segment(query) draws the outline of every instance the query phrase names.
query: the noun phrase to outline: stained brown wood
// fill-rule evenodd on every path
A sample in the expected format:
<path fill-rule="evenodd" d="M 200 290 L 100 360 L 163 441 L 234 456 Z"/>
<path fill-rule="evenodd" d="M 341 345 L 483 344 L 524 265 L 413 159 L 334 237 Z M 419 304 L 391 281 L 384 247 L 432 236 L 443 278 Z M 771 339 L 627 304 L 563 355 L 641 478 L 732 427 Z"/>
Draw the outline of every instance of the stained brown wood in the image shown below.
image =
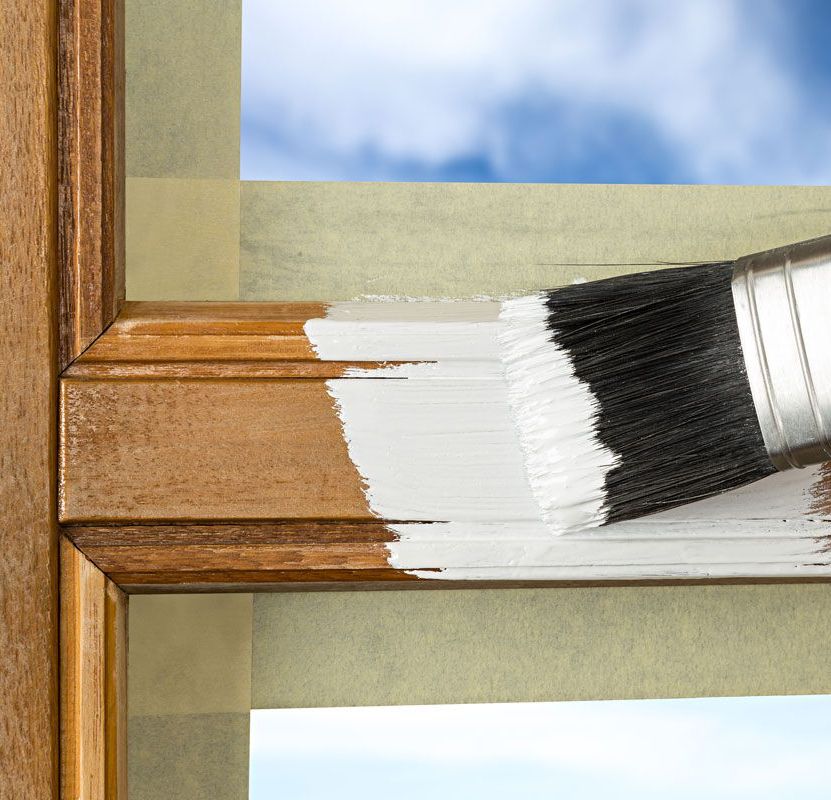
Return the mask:
<path fill-rule="evenodd" d="M 237 546 L 303 544 L 325 545 L 329 544 L 380 543 L 393 541 L 396 537 L 384 522 L 352 522 L 341 520 L 323 521 L 277 521 L 268 523 L 156 525 L 89 525 L 67 526 L 63 528 L 64 535 L 91 558 L 96 551 L 112 552 L 117 560 L 117 548 L 152 548 L 205 545 L 216 546 Z"/>
<path fill-rule="evenodd" d="M 350 587 L 355 588 L 367 584 L 374 588 L 381 588 L 385 585 L 414 585 L 428 582 L 406 572 L 389 567 L 352 569 L 321 568 L 316 570 L 264 568 L 246 570 L 221 568 L 195 571 L 182 570 L 180 565 L 172 565 L 170 570 L 160 569 L 154 572 L 112 572 L 112 579 L 127 592 L 134 593 L 147 590 L 164 593 L 192 590 L 199 591 L 247 591 L 254 586 L 270 590 L 280 591 L 296 586 L 304 587 L 310 591 L 320 588 Z M 443 580 L 440 587 L 433 583 L 433 588 L 449 588 Z"/>
<path fill-rule="evenodd" d="M 313 380 L 258 380 L 99 381 L 64 379 L 61 386 L 60 515 L 63 522 L 315 519 L 372 520 L 358 475 L 348 455 L 339 420 L 323 381 Z"/>
<path fill-rule="evenodd" d="M 127 302 L 108 334 L 115 336 L 128 335 L 257 335 L 302 334 L 304 325 L 309 319 L 325 317 L 327 304 L 310 302 Z"/>
<path fill-rule="evenodd" d="M 127 595 L 111 580 L 107 580 L 105 587 L 105 698 L 105 795 L 108 800 L 127 800 L 127 664 L 128 642 L 128 614 Z"/>
<path fill-rule="evenodd" d="M 57 103 L 55 53 L 57 29 L 54 4 L 45 0 L 9 0 L 0 13 L 0 201 L 3 222 L 0 237 L 0 550 L 0 794 L 3 798 L 54 798 L 58 787 L 57 600 L 57 534 L 54 491 L 55 479 L 54 438 L 56 398 L 55 291 L 57 245 L 56 130 Z"/>
<path fill-rule="evenodd" d="M 303 582 L 329 580 L 332 575 L 342 575 L 344 580 L 361 581 L 370 573 L 374 580 L 401 580 L 402 572 L 389 567 L 386 543 L 396 537 L 383 523 L 352 523 L 335 520 L 328 522 L 293 522 L 233 525 L 130 526 L 68 527 L 64 531 L 95 565 L 113 579 L 127 587 L 168 582 L 172 574 L 178 574 L 183 584 L 220 582 L 227 583 Z"/>
<path fill-rule="evenodd" d="M 115 317 L 124 297 L 124 93 L 123 0 L 61 0 L 60 5 L 60 39 L 58 64 L 60 76 L 59 151 L 59 232 L 61 259 L 60 305 L 63 322 L 60 339 L 60 362 L 63 367 L 84 350 Z"/>
<path fill-rule="evenodd" d="M 292 361 L 315 360 L 315 355 L 307 338 L 303 334 L 297 335 L 164 335 L 150 334 L 121 336 L 107 333 L 93 345 L 92 350 L 80 358 L 79 363 L 102 363 L 146 361 L 173 361 L 180 362 L 245 360 L 251 362 L 287 360 Z"/>
<path fill-rule="evenodd" d="M 67 800 L 126 800 L 126 596 L 66 538 L 61 543 L 61 797 Z"/>
<path fill-rule="evenodd" d="M 64 373 L 64 377 L 123 379 L 146 378 L 329 378 L 342 376 L 349 368 L 359 366 L 365 370 L 394 363 L 320 362 L 303 330 L 308 319 L 325 316 L 326 306 L 316 303 L 128 303 L 117 319 Z"/>
<path fill-rule="evenodd" d="M 402 362 L 379 362 L 293 361 L 276 360 L 270 361 L 227 360 L 221 361 L 210 360 L 192 361 L 143 360 L 102 362 L 78 359 L 64 371 L 63 376 L 69 378 L 101 380 L 106 379 L 133 380 L 138 379 L 168 380 L 173 379 L 244 379 L 248 380 L 293 378 L 326 379 L 342 377 L 352 368 L 368 370 L 394 365 Z"/>

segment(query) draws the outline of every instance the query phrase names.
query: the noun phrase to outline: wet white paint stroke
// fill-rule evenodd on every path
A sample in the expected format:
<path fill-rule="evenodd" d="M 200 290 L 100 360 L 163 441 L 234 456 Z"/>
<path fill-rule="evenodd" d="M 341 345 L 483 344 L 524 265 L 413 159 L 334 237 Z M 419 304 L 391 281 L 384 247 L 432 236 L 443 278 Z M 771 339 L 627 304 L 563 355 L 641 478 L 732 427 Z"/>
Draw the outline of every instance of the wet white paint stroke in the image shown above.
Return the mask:
<path fill-rule="evenodd" d="M 539 511 L 529 487 L 508 404 L 506 385 L 493 368 L 495 361 L 399 365 L 374 372 L 371 377 L 334 379 L 326 382 L 341 414 L 349 453 L 364 480 L 370 509 L 382 518 L 396 520 L 539 520 Z"/>
<path fill-rule="evenodd" d="M 825 521 L 810 519 L 779 521 L 735 520 L 689 520 L 672 522 L 655 518 L 624 522 L 598 529 L 553 537 L 545 526 L 532 523 L 409 523 L 389 525 L 398 539 L 387 544 L 390 565 L 422 578 L 452 580 L 555 580 L 594 581 L 627 579 L 785 577 L 831 575 L 831 554 L 825 550 L 831 528 Z"/>
<path fill-rule="evenodd" d="M 828 558 L 820 546 L 830 531 L 826 521 L 806 519 L 819 468 L 779 473 L 752 485 L 638 521 L 556 537 L 533 493 L 509 399 L 509 385 L 502 359 L 500 304 L 491 302 L 398 302 L 335 304 L 324 319 L 310 320 L 304 329 L 319 357 L 325 360 L 418 361 L 374 370 L 352 369 L 346 377 L 326 381 L 341 418 L 349 453 L 364 481 L 370 509 L 379 517 L 404 523 L 392 526 L 400 540 L 389 544 L 391 565 L 428 578 L 566 580 L 638 577 L 738 577 L 828 574 Z M 624 550 L 620 563 L 606 563 L 602 554 Z"/>
<path fill-rule="evenodd" d="M 337 360 L 431 360 L 428 364 L 410 364 L 373 371 L 352 370 L 347 377 L 326 382 L 342 418 L 350 455 L 364 480 L 371 511 L 387 519 L 444 520 L 546 520 L 553 533 L 603 523 L 605 471 L 615 458 L 596 446 L 589 404 L 592 400 L 559 353 L 539 364 L 541 347 L 529 357 L 524 350 L 518 358 L 549 374 L 543 383 L 535 372 L 528 373 L 541 392 L 558 398 L 557 408 L 544 411 L 537 426 L 545 438 L 529 448 L 518 434 L 517 419 L 526 420 L 508 394 L 527 392 L 531 404 L 541 395 L 528 392 L 528 382 L 518 366 L 510 365 L 516 379 L 506 378 L 504 334 L 520 328 L 504 318 L 505 304 L 481 302 L 337 303 L 326 319 L 308 321 L 305 330 L 321 358 Z"/>
<path fill-rule="evenodd" d="M 596 433 L 599 405 L 589 386 L 576 377 L 569 353 L 552 342 L 548 323 L 549 315 L 544 296 L 534 295 L 503 302 L 500 315 L 503 326 L 498 335 L 508 386 L 508 398 L 517 428 L 531 487 L 545 521 L 554 532 L 561 533 L 604 525 L 608 516 L 605 487 L 607 473 L 620 463 L 620 457 L 603 444 Z"/>

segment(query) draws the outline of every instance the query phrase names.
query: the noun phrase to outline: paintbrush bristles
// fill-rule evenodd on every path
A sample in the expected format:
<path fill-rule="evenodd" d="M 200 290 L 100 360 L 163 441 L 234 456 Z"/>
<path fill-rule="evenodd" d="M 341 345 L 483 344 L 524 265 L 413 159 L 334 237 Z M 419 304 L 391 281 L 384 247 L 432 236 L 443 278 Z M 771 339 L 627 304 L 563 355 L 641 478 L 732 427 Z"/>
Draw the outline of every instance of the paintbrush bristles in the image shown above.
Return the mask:
<path fill-rule="evenodd" d="M 546 479 L 552 490 L 545 502 L 546 512 L 555 518 L 561 497 L 552 489 L 571 470 L 578 480 L 585 480 L 592 497 L 602 483 L 601 521 L 593 517 L 576 528 L 641 517 L 738 487 L 775 472 L 763 442 L 745 370 L 731 292 L 732 264 L 717 264 L 644 273 L 566 287 L 537 297 L 506 302 L 508 320 L 526 306 L 544 322 L 550 353 L 571 368 L 571 380 L 581 385 L 586 429 L 577 439 L 591 444 L 570 460 L 575 436 L 573 427 L 559 428 L 555 423 L 565 404 L 558 376 L 548 389 L 536 367 L 543 363 L 531 355 L 525 368 L 515 356 L 527 345 L 535 354 L 543 349 L 539 324 L 509 344 L 505 361 L 513 407 L 530 474 L 542 463 L 561 476 Z M 598 454 L 594 472 L 582 468 L 588 453 Z M 536 423 L 545 417 L 553 424 L 553 432 Z"/>
<path fill-rule="evenodd" d="M 500 316 L 504 326 L 498 337 L 509 387 L 508 396 L 524 456 L 528 480 L 545 522 L 557 533 L 603 525 L 608 517 L 605 476 L 619 461 L 618 456 L 600 441 L 596 431 L 599 407 L 587 384 L 576 377 L 569 353 L 552 342 L 548 322 L 547 295 L 536 295 L 503 302 Z"/>

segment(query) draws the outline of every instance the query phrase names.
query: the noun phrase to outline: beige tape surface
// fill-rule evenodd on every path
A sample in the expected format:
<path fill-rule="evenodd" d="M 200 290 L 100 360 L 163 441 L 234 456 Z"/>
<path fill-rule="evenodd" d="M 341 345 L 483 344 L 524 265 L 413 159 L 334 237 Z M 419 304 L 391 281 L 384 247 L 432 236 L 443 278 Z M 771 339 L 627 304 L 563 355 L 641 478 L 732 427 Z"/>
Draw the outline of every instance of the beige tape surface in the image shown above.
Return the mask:
<path fill-rule="evenodd" d="M 286 299 L 341 300 L 365 294 L 456 297 L 507 294 L 565 284 L 578 277 L 599 278 L 675 262 L 720 260 L 831 231 L 831 187 L 610 186 L 598 185 L 470 184 L 384 184 L 244 182 L 241 191 L 240 298 L 248 300 Z"/>
<path fill-rule="evenodd" d="M 248 733 L 251 687 L 252 596 L 247 594 L 215 594 L 207 595 L 187 595 L 131 596 L 129 608 L 128 704 L 128 777 L 130 800 L 242 800 L 247 797 L 248 763 Z"/>
<path fill-rule="evenodd" d="M 820 585 L 621 588 L 448 590 L 408 592 L 255 595 L 254 603 L 253 707 L 287 707 L 490 702 L 819 693 L 831 693 L 831 586 Z"/>
<path fill-rule="evenodd" d="M 238 296 L 239 274 L 239 182 L 235 179 L 209 179 L 143 178 L 127 178 L 126 215 L 126 238 L 127 258 L 126 285 L 128 298 L 135 300 L 235 300 Z"/>
<path fill-rule="evenodd" d="M 125 0 L 126 116 L 126 164 L 128 177 L 239 178 L 241 18 L 241 0 Z"/>

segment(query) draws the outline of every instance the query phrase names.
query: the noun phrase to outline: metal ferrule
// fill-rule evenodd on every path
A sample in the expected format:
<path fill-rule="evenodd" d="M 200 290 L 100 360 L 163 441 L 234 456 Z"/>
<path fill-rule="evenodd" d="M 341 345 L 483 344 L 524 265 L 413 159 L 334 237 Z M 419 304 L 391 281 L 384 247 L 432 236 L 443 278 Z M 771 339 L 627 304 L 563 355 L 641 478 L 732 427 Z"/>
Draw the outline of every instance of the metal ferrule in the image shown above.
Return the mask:
<path fill-rule="evenodd" d="M 777 469 L 799 468 L 831 459 L 831 235 L 744 257 L 735 262 L 732 289 L 741 343 L 752 395 L 766 448 L 772 462 Z"/>

